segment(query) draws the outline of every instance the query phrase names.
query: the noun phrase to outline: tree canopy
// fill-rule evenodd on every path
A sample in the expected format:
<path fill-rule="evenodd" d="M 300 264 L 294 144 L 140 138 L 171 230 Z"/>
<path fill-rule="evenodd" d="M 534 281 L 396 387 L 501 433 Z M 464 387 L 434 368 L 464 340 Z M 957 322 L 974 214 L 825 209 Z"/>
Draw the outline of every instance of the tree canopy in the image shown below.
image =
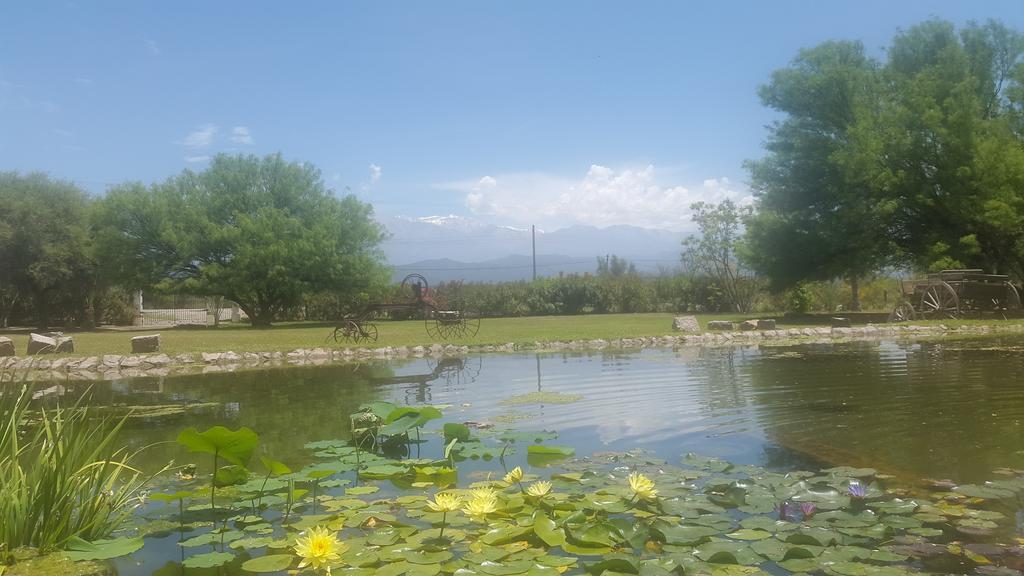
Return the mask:
<path fill-rule="evenodd" d="M 88 197 L 85 192 L 70 183 L 54 180 L 41 173 L 21 174 L 3 171 L 0 175 L 0 255 L 0 324 L 4 323 L 12 306 L 19 300 L 30 300 L 36 326 L 46 328 L 56 307 L 84 308 L 91 284 L 94 279 L 87 222 L 88 212 Z"/>
<path fill-rule="evenodd" d="M 325 186 L 317 169 L 309 164 L 284 161 L 279 154 L 265 157 L 218 155 L 202 173 L 186 172 L 148 188 L 136 183 L 112 188 L 97 209 L 97 243 L 106 271 L 132 287 L 152 286 L 204 295 L 221 296 L 238 303 L 255 326 L 266 326 L 287 307 L 298 305 L 304 295 L 326 290 L 353 296 L 387 280 L 378 247 L 386 233 L 372 218 L 372 208 L 351 195 L 338 199 Z"/>
<path fill-rule="evenodd" d="M 883 64 L 868 57 L 858 42 L 828 42 L 801 52 L 789 67 L 775 72 L 760 93 L 763 103 L 783 113 L 784 118 L 770 127 L 765 158 L 747 163 L 757 200 L 757 214 L 747 222 L 747 256 L 752 266 L 782 289 L 800 281 L 844 277 L 852 280 L 890 264 L 925 269 L 975 267 L 994 272 L 1024 273 L 1024 89 L 1023 36 L 996 22 L 969 25 L 958 33 L 950 23 L 932 19 L 896 35 Z"/>

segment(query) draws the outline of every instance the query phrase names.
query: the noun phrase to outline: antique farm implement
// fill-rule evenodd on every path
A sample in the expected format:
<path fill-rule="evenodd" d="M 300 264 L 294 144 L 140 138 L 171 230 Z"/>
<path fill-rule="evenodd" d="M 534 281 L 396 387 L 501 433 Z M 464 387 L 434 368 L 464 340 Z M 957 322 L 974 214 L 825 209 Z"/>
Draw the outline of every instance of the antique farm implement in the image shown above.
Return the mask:
<path fill-rule="evenodd" d="M 366 341 L 376 342 L 379 330 L 373 320 L 384 317 L 407 316 L 411 315 L 424 321 L 427 334 L 432 338 L 445 340 L 475 336 L 479 330 L 480 318 L 478 314 L 467 311 L 464 307 L 445 302 L 432 296 L 426 279 L 421 274 L 410 274 L 403 279 L 400 285 L 398 298 L 391 302 L 372 303 L 365 306 L 360 313 L 344 317 L 333 331 L 332 336 L 335 341 L 361 342 Z"/>
<path fill-rule="evenodd" d="M 900 282 L 902 297 L 890 314 L 890 321 L 899 322 L 917 319 L 951 319 L 988 312 L 1003 313 L 1019 310 L 1021 305 L 1019 292 L 1006 275 L 983 274 L 980 269 L 945 270 L 927 275 L 923 278 Z"/>

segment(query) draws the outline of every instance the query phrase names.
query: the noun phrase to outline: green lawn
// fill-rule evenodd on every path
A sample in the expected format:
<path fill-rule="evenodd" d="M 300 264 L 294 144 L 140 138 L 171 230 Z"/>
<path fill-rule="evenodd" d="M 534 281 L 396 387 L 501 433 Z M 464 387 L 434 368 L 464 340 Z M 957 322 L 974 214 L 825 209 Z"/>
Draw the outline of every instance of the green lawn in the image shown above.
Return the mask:
<path fill-rule="evenodd" d="M 268 329 L 255 330 L 245 325 L 223 325 L 218 328 L 203 329 L 105 330 L 70 332 L 75 341 L 76 355 L 130 354 L 130 337 L 160 332 L 162 341 L 162 351 L 168 354 L 232 351 L 288 351 L 300 348 L 347 346 L 375 347 L 429 345 L 434 343 L 427 334 L 423 321 L 377 321 L 379 337 L 377 343 L 335 344 L 329 337 L 333 330 L 333 325 L 321 323 L 283 323 Z M 670 335 L 673 314 L 665 313 L 619 314 L 483 319 L 477 337 L 443 342 L 461 345 L 476 345 L 576 340 L 629 338 Z M 1024 319 L 1003 320 L 991 318 L 968 320 L 948 320 L 914 321 L 915 325 L 945 325 L 951 327 L 1024 323 Z M 710 320 L 738 320 L 775 315 L 763 313 L 748 315 L 697 315 L 702 327 Z M 827 324 L 828 314 L 816 318 L 802 317 L 795 323 L 779 323 L 780 328 Z M 19 354 L 23 354 L 28 340 L 27 331 L 0 333 L 12 338 Z"/>
<path fill-rule="evenodd" d="M 329 337 L 333 329 L 331 325 L 319 323 L 282 323 L 271 328 L 256 330 L 244 325 L 224 325 L 215 329 L 157 329 L 146 331 L 104 330 L 69 332 L 74 338 L 77 355 L 125 354 L 130 352 L 130 337 L 160 332 L 163 352 L 170 354 L 221 351 L 287 351 L 301 348 L 337 346 Z M 630 338 L 671 334 L 672 314 L 622 314 L 482 319 L 477 337 L 449 341 L 453 344 L 475 345 L 594 339 Z M 427 333 L 423 321 L 378 321 L 379 338 L 376 343 L 359 344 L 370 347 L 428 345 L 433 343 Z M 11 337 L 19 354 L 23 354 L 28 340 L 27 332 L 0 334 Z M 697 316 L 702 324 L 714 319 L 739 320 L 750 316 L 730 315 Z"/>

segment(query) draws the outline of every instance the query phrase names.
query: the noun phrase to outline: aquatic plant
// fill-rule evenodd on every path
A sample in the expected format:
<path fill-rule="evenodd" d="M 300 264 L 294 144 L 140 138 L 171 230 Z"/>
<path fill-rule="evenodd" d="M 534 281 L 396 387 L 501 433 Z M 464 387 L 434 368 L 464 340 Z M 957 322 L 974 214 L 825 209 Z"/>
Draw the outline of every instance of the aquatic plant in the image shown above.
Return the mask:
<path fill-rule="evenodd" d="M 242 427 L 237 430 L 230 430 L 222 426 L 214 426 L 200 433 L 194 428 L 189 428 L 181 432 L 177 438 L 177 442 L 191 452 L 211 454 L 213 463 L 211 476 L 210 495 L 211 510 L 215 509 L 216 486 L 234 483 L 239 478 L 232 474 L 232 481 L 224 481 L 225 475 L 218 466 L 219 459 L 223 459 L 243 469 L 259 442 L 258 434 L 246 427 Z M 221 474 L 221 481 L 218 483 L 218 474 Z"/>
<path fill-rule="evenodd" d="M 814 502 L 801 502 L 800 506 L 803 519 L 804 521 L 811 519 L 814 515 L 816 511 L 817 507 Z"/>
<path fill-rule="evenodd" d="M 867 486 L 857 481 L 853 481 L 849 483 L 848 492 L 851 498 L 861 500 L 865 498 L 867 494 Z"/>
<path fill-rule="evenodd" d="M 63 548 L 71 541 L 92 541 L 106 538 L 130 517 L 134 508 L 142 502 L 144 490 L 152 477 L 133 467 L 131 463 L 144 448 L 134 451 L 117 447 L 117 440 L 126 417 L 114 421 L 96 416 L 89 406 L 88 393 L 69 406 L 31 411 L 32 387 L 22 382 L 20 388 L 8 375 L 0 374 L 0 381 L 5 381 L 5 390 L 0 391 L 0 535 L 3 550 L 8 551 L 21 546 L 32 546 L 43 552 Z"/>
<path fill-rule="evenodd" d="M 656 500 L 658 492 L 655 487 L 655 483 L 644 475 L 634 471 L 628 477 L 628 483 L 635 499 L 650 501 Z"/>
<path fill-rule="evenodd" d="M 550 482 L 546 481 L 538 481 L 533 483 L 528 487 L 526 489 L 525 493 L 528 495 L 538 499 L 542 498 L 550 493 L 552 486 Z"/>
<path fill-rule="evenodd" d="M 307 531 L 307 535 L 298 537 L 294 549 L 301 560 L 297 567 L 300 569 L 309 566 L 318 571 L 322 569 L 329 575 L 332 563 L 340 561 L 342 553 L 346 550 L 346 546 L 339 541 L 335 533 L 325 527 L 313 527 Z"/>

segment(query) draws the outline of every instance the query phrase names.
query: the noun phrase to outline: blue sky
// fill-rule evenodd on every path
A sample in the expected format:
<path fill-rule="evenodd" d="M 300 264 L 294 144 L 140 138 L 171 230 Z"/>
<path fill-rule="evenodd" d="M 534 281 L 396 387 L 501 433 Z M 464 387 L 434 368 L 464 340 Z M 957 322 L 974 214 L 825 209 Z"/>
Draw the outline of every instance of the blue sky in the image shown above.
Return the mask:
<path fill-rule="evenodd" d="M 0 11 L 0 170 L 42 170 L 100 193 L 112 182 L 161 180 L 184 169 L 203 169 L 204 158 L 219 152 L 272 153 L 318 165 L 330 187 L 357 193 L 383 216 L 457 214 L 503 224 L 627 224 L 671 228 L 684 226 L 690 201 L 747 197 L 742 160 L 759 156 L 765 126 L 774 116 L 757 101 L 756 87 L 803 48 L 834 38 L 859 39 L 877 56 L 897 31 L 935 15 L 956 23 L 993 18 L 1024 31 L 1024 5 L 1021 1 L 849 2 L 800 1 L 698 2 L 5 2 Z"/>

